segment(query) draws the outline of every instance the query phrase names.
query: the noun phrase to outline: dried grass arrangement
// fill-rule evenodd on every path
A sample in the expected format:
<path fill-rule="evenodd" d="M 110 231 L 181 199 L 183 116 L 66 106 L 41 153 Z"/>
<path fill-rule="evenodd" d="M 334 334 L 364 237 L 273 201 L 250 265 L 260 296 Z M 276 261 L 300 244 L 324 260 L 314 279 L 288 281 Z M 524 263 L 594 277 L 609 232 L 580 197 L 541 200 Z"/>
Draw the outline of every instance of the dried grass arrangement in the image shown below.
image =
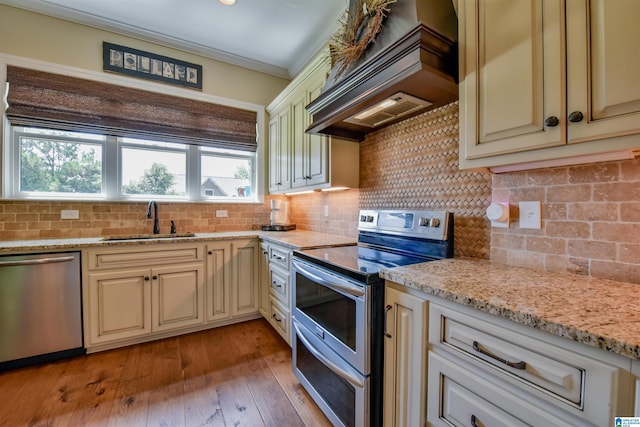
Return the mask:
<path fill-rule="evenodd" d="M 398 0 L 358 0 L 353 12 L 351 12 L 348 8 L 340 22 L 341 28 L 330 38 L 330 53 L 332 62 L 332 66 L 339 65 L 336 74 L 336 78 L 343 73 L 359 58 L 368 47 L 370 43 L 374 42 L 376 37 L 381 30 L 384 19 L 390 11 L 390 5 Z"/>

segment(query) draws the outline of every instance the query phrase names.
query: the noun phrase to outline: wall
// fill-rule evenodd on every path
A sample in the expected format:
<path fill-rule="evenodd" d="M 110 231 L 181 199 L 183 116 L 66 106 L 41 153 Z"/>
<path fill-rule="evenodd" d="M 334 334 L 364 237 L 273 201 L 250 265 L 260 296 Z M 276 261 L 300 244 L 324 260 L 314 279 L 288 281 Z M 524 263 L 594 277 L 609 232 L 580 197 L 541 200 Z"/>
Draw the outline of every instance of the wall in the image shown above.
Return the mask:
<path fill-rule="evenodd" d="M 258 72 L 142 40 L 111 32 L 94 28 L 0 4 L 0 53 L 35 59 L 98 72 L 102 72 L 102 42 L 106 41 L 202 65 L 203 69 L 203 93 L 230 99 L 262 105 L 267 105 L 288 84 L 288 80 Z"/>
<path fill-rule="evenodd" d="M 332 231 L 338 234 L 356 235 L 358 209 L 378 208 L 393 209 L 450 210 L 455 215 L 454 248 L 455 255 L 488 259 L 490 250 L 490 231 L 484 213 L 491 199 L 491 179 L 489 175 L 458 170 L 458 104 L 454 103 L 371 133 L 360 145 L 360 189 L 341 193 L 295 196 L 291 197 L 292 211 L 296 213 L 292 219 L 302 228 L 318 231 Z M 329 206 L 330 217 L 325 218 L 323 208 L 325 204 Z"/>
<path fill-rule="evenodd" d="M 636 283 L 640 283 L 640 160 L 623 161 L 513 173 L 493 176 L 493 196 L 497 201 L 510 201 L 512 221 L 508 229 L 493 228 L 491 240 L 491 259 L 498 262 L 531 267 L 550 271 L 563 272 Z M 542 201 L 542 226 L 540 230 L 518 228 L 518 201 L 538 201 Z"/>
<path fill-rule="evenodd" d="M 203 65 L 203 93 L 229 99 L 265 106 L 288 84 L 288 80 L 257 72 L 145 41 L 0 4 L 0 53 L 35 59 L 98 72 L 102 72 L 102 42 L 107 41 Z M 119 234 L 148 233 L 152 228 L 151 221 L 146 219 L 146 204 L 130 202 L 113 203 L 109 202 L 88 203 L 82 202 L 15 202 L 2 200 L 0 204 L 0 240 L 89 237 Z M 161 232 L 169 231 L 169 220 L 174 219 L 179 231 L 205 232 L 252 229 L 257 224 L 268 223 L 269 211 L 264 204 L 212 204 L 160 203 L 159 212 Z M 80 214 L 80 220 L 60 220 L 61 209 L 77 209 Z M 215 218 L 215 209 L 227 209 L 230 218 Z"/>
<path fill-rule="evenodd" d="M 154 221 L 146 218 L 147 203 L 141 202 L 102 203 L 88 202 L 19 202 L 3 201 L 0 205 L 0 240 L 35 240 L 57 238 L 73 238 L 152 233 Z M 161 234 L 170 232 L 170 220 L 174 220 L 178 232 L 206 232 L 244 230 L 251 230 L 269 222 L 268 202 L 263 204 L 158 203 L 158 215 Z M 60 210 L 79 210 L 79 220 L 60 220 Z M 215 218 L 215 211 L 219 209 L 227 210 L 228 218 Z"/>
<path fill-rule="evenodd" d="M 368 208 L 447 209 L 455 212 L 455 255 L 490 259 L 495 262 L 532 267 L 536 269 L 640 283 L 640 161 L 625 161 L 494 175 L 457 171 L 458 107 L 455 103 L 370 134 L 360 146 L 360 188 L 339 194 L 317 194 L 291 197 L 294 219 L 302 228 L 355 236 L 357 209 Z M 508 200 L 512 203 L 511 218 L 518 218 L 517 203 L 521 201 L 541 200 L 542 204 L 542 230 L 520 229 L 515 219 L 509 229 L 492 228 L 484 213 L 493 196 L 498 201 Z M 329 217 L 323 217 L 323 205 L 329 205 Z"/>

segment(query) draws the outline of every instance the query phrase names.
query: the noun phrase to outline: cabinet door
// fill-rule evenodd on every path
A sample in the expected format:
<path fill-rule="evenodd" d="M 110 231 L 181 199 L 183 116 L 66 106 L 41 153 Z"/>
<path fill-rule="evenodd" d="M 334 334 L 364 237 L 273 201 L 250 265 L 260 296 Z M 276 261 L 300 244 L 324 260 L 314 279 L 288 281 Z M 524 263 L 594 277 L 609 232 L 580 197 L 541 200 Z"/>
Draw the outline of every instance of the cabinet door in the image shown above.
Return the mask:
<path fill-rule="evenodd" d="M 259 268 L 260 272 L 259 299 L 259 311 L 265 318 L 269 318 L 270 294 L 270 282 L 269 259 L 269 244 L 262 242 L 260 244 L 260 259 Z"/>
<path fill-rule="evenodd" d="M 307 135 L 307 155 L 307 185 L 315 185 L 327 183 L 329 180 L 329 145 L 330 138 L 326 136 L 314 134 L 315 135 Z M 325 79 L 322 74 L 317 78 L 311 81 L 307 91 L 308 95 L 307 104 L 318 97 L 324 85 Z M 312 118 L 311 114 L 305 114 L 305 129 L 311 124 Z"/>
<path fill-rule="evenodd" d="M 558 0 L 491 0 L 461 0 L 459 4 L 460 30 L 460 102 L 461 166 L 465 160 L 564 144 L 566 120 L 563 120 L 563 96 L 565 88 L 563 38 L 563 3 Z M 557 126 L 546 126 L 544 120 L 551 117 L 559 118 Z"/>
<path fill-rule="evenodd" d="M 257 241 L 234 241 L 232 244 L 232 259 L 233 267 L 231 315 L 235 316 L 258 313 L 259 304 L 258 299 L 259 259 L 259 245 Z"/>
<path fill-rule="evenodd" d="M 270 122 L 269 157 L 269 192 L 278 192 L 285 191 L 291 188 L 290 145 L 290 141 L 289 137 L 290 131 L 290 124 L 289 119 L 290 115 L 289 106 L 287 106 L 276 115 Z"/>
<path fill-rule="evenodd" d="M 320 135 L 311 135 L 304 132 L 311 123 L 312 119 L 304 107 L 319 95 L 325 81 L 322 66 L 316 74 L 312 75 L 300 90 L 293 96 L 291 105 L 292 153 L 292 187 L 297 188 L 322 184 L 328 182 L 328 137 Z"/>
<path fill-rule="evenodd" d="M 568 122 L 568 142 L 578 142 L 640 133 L 640 86 L 638 82 L 638 71 L 640 67 L 640 54 L 637 49 L 640 44 L 640 26 L 637 21 L 640 14 L 640 2 L 636 0 L 592 0 L 588 2 L 583 0 L 567 0 L 567 33 L 568 113 L 579 112 L 584 116 L 580 122 Z"/>
<path fill-rule="evenodd" d="M 426 379 L 427 339 L 426 335 L 427 301 L 423 299 L 398 290 L 387 285 L 385 293 L 386 307 L 386 331 L 384 347 L 384 426 L 420 426 L 425 425 Z"/>
<path fill-rule="evenodd" d="M 307 98 L 304 89 L 294 94 L 291 104 L 291 132 L 292 188 L 306 187 L 308 178 L 308 136 L 305 132 L 306 118 L 307 114 L 305 108 Z"/>
<path fill-rule="evenodd" d="M 138 269 L 134 270 L 122 270 L 88 274 L 89 288 L 90 312 L 84 314 L 89 316 L 90 332 L 90 340 L 92 344 L 103 343 L 120 339 L 136 337 L 151 333 L 151 273 L 149 269 Z"/>
<path fill-rule="evenodd" d="M 231 271 L 232 267 L 231 260 L 231 242 L 217 242 L 207 244 L 207 261 L 206 284 L 206 321 L 214 321 L 229 318 L 231 314 L 230 310 L 231 300 L 230 301 Z"/>
<path fill-rule="evenodd" d="M 204 282 L 203 267 L 200 263 L 152 268 L 153 293 L 152 299 L 153 331 L 159 331 L 169 330 L 203 323 Z"/>

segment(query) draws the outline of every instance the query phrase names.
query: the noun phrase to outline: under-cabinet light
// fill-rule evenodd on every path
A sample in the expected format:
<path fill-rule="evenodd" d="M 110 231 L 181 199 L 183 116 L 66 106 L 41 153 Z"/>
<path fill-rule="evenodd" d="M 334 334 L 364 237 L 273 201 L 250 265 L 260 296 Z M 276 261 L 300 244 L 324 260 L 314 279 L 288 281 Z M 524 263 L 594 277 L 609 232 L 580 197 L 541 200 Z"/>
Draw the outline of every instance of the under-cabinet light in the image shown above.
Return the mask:
<path fill-rule="evenodd" d="M 218 0 L 221 4 L 225 5 L 230 6 L 234 5 L 236 2 L 236 0 Z"/>
<path fill-rule="evenodd" d="M 320 191 L 325 192 L 340 191 L 349 189 L 349 187 L 329 187 L 331 188 L 326 188 L 320 189 Z"/>
<path fill-rule="evenodd" d="M 569 166 L 583 164 L 601 162 L 634 159 L 640 157 L 640 150 L 626 150 L 624 151 L 619 151 L 589 155 L 576 156 L 572 157 L 548 160 L 528 162 L 515 164 L 491 167 L 488 169 L 493 173 L 502 173 L 547 168 L 554 167 Z"/>

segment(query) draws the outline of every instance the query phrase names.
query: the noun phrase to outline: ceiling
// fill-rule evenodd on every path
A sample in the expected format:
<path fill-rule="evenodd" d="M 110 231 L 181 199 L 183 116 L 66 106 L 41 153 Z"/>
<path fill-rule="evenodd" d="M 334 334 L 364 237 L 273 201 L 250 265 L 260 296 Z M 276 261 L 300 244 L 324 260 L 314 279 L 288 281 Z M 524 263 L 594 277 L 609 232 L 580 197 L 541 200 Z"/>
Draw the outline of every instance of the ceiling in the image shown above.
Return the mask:
<path fill-rule="evenodd" d="M 0 4 L 5 4 L 136 37 L 259 71 L 287 78 L 294 76 L 317 52 L 336 30 L 348 0 L 238 0 L 235 6 L 224 6 L 216 0 L 0 0 Z"/>

